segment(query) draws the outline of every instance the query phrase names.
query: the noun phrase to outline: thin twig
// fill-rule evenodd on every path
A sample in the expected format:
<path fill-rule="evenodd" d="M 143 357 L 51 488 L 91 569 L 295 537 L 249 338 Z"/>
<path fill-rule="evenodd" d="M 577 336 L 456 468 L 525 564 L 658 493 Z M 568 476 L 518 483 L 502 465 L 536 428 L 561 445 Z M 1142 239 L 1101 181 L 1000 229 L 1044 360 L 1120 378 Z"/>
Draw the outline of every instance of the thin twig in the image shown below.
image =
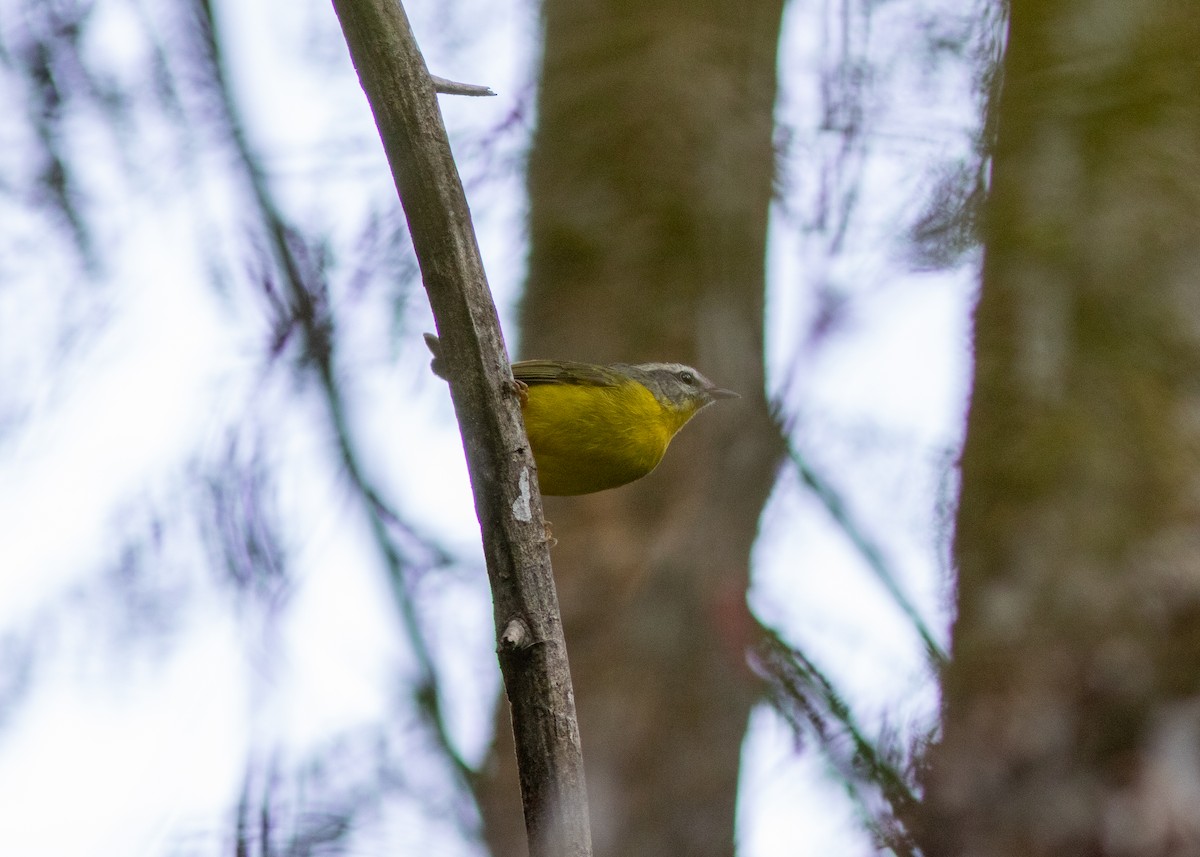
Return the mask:
<path fill-rule="evenodd" d="M 468 84 L 454 81 L 431 74 L 430 78 L 433 82 L 436 93 L 445 94 L 471 96 L 495 96 L 496 94 L 491 88 L 483 85 Z"/>

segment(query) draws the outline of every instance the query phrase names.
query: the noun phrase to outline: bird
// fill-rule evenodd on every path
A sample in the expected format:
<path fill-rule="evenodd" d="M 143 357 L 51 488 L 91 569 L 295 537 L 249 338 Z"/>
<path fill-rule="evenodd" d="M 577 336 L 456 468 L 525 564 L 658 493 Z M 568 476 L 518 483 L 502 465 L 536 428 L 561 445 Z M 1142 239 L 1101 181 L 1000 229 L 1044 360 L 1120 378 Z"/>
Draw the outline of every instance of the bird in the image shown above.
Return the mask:
<path fill-rule="evenodd" d="M 738 393 L 717 386 L 691 366 L 670 362 L 597 364 L 557 360 L 535 359 L 514 362 L 511 367 L 542 495 L 567 496 L 595 493 L 624 485 L 650 474 L 661 461 L 672 438 L 701 410 L 721 399 L 740 398 Z M 428 333 L 424 338 L 434 357 L 431 366 L 435 374 L 445 378 L 438 338 Z"/>

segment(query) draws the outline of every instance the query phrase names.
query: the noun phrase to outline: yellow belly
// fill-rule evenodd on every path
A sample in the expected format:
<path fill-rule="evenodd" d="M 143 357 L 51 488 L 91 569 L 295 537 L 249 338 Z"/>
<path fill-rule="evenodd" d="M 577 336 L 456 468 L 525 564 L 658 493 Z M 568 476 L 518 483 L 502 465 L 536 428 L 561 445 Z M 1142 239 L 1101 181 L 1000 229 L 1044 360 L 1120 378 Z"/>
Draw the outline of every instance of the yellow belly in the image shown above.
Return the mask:
<path fill-rule="evenodd" d="M 660 461 L 672 437 L 681 424 L 674 415 L 665 412 L 651 393 L 640 384 L 632 382 L 618 387 L 610 387 L 567 384 L 534 384 L 529 387 L 523 413 L 526 429 L 537 466 L 541 492 L 547 495 L 573 495 L 596 492 L 628 483 L 650 473 Z"/>

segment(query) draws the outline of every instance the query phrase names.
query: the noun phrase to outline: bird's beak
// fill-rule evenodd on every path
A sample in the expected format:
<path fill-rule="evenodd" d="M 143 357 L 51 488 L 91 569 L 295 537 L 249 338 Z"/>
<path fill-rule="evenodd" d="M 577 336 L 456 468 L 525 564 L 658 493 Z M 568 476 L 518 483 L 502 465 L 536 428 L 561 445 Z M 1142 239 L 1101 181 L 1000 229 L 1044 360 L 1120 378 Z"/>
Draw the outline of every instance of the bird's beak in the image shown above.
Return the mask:
<path fill-rule="evenodd" d="M 706 390 L 705 392 L 714 399 L 725 399 L 740 398 L 740 394 L 728 389 L 712 387 Z"/>

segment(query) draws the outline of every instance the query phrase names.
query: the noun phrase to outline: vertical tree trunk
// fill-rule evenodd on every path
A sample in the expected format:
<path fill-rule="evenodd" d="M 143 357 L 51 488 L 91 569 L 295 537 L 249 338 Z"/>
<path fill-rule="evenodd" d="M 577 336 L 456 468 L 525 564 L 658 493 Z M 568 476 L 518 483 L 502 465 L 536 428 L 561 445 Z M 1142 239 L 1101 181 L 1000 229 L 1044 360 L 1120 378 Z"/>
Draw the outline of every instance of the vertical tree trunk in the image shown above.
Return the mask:
<path fill-rule="evenodd" d="M 982 293 L 976 316 L 976 375 L 964 454 L 956 549 L 959 568 L 958 615 L 944 688 L 944 735 L 929 759 L 924 845 L 927 855 L 1159 855 L 1200 854 L 1200 360 L 1200 4 L 1174 0 L 1013 0 L 995 157 Z"/>
<path fill-rule="evenodd" d="M 522 333 L 524 355 L 601 362 L 660 359 L 690 363 L 745 398 L 706 410 L 677 437 L 659 469 L 637 484 L 595 495 L 546 501 L 558 544 L 553 555 L 576 687 L 596 855 L 731 855 L 740 745 L 755 691 L 744 661 L 749 553 L 781 448 L 763 394 L 764 251 L 773 170 L 772 119 L 781 0 L 659 0 L 635 5 L 602 0 L 545 0 L 546 35 L 536 136 L 530 162 L 531 257 Z M 498 856 L 522 853 L 505 709 L 497 723 L 498 746 L 484 803 L 489 841 Z"/>

